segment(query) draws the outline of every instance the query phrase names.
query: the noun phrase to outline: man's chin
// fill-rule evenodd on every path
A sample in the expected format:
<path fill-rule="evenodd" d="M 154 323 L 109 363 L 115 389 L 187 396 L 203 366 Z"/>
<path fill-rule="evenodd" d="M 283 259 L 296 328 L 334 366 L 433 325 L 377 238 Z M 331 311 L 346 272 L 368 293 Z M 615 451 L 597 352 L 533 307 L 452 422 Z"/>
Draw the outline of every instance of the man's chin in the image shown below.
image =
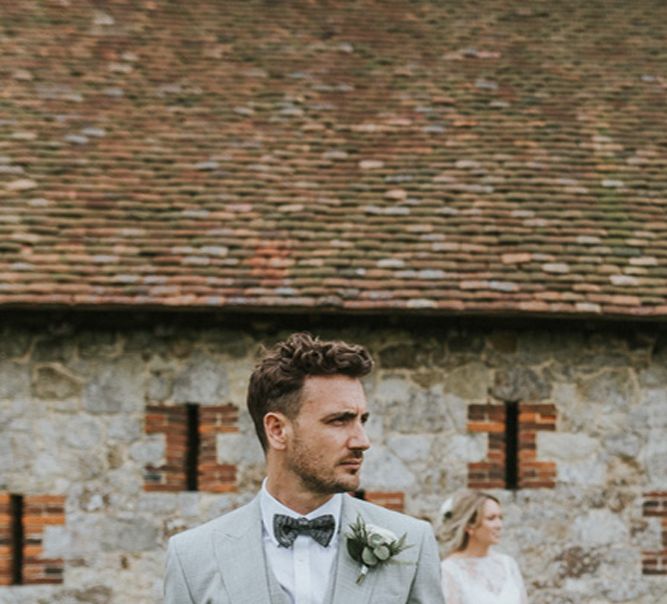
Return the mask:
<path fill-rule="evenodd" d="M 328 480 L 324 480 L 310 476 L 302 476 L 303 483 L 312 493 L 327 494 L 332 494 L 350 492 L 358 490 L 360 483 L 360 477 L 358 473 L 352 474 L 346 473 L 343 475 L 331 476 Z"/>
<path fill-rule="evenodd" d="M 344 480 L 340 480 L 339 483 L 341 486 L 341 492 L 352 492 L 358 490 L 360 485 L 360 478 L 358 474 L 346 477 Z"/>

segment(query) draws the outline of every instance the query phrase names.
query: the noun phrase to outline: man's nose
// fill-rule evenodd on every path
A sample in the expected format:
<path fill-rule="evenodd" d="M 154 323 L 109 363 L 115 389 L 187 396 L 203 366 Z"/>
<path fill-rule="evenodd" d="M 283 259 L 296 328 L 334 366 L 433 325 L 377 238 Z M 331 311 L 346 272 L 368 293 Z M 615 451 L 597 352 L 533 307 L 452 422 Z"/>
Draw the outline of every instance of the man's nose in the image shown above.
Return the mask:
<path fill-rule="evenodd" d="M 367 435 L 365 427 L 363 424 L 360 423 L 356 425 L 354 432 L 351 437 L 349 443 L 349 447 L 352 449 L 365 450 L 370 447 L 370 441 Z"/>

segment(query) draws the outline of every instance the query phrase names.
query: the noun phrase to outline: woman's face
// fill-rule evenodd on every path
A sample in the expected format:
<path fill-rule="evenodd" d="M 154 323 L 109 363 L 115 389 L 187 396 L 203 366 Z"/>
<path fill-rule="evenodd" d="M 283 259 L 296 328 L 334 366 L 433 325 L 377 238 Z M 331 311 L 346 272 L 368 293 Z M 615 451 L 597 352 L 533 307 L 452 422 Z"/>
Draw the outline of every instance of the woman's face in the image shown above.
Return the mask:
<path fill-rule="evenodd" d="M 485 546 L 489 546 L 499 543 L 502 530 L 502 516 L 501 509 L 498 503 L 491 499 L 487 499 L 483 506 L 481 522 L 474 526 L 469 526 L 467 530 L 470 541 Z"/>

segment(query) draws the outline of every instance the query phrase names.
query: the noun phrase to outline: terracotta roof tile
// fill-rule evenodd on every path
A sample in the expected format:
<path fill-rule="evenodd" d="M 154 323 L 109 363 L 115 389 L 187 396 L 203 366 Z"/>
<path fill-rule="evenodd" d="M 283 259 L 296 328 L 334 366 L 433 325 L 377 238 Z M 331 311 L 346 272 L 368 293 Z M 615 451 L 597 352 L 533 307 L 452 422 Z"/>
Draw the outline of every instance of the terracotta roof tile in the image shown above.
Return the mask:
<path fill-rule="evenodd" d="M 662 46 L 667 33 L 667 9 L 659 2 L 616 3 L 544 2 L 521 8 L 515 2 L 457 3 L 362 0 L 346 3 L 236 1 L 190 0 L 186 8 L 168 3 L 72 0 L 66 10 L 50 0 L 36 0 L 26 12 L 20 3 L 2 2 L 0 154 L 0 305 L 152 306 L 317 309 L 610 315 L 663 318 L 667 315 L 667 57 Z"/>

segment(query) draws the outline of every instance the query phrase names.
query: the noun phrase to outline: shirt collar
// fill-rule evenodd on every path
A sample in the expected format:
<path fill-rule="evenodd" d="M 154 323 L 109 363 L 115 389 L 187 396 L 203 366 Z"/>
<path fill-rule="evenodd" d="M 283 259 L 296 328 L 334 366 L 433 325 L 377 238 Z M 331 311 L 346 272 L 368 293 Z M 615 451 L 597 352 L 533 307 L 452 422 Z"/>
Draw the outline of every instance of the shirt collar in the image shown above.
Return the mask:
<path fill-rule="evenodd" d="M 296 518 L 305 517 L 292 510 L 280 502 L 271 495 L 266 487 L 267 479 L 264 479 L 260 493 L 260 506 L 264 533 L 268 535 L 277 547 L 278 543 L 273 531 L 273 516 L 276 514 L 282 514 Z M 309 520 L 325 514 L 329 514 L 333 515 L 335 522 L 335 528 L 334 535 L 338 533 L 339 528 L 343 494 L 337 493 L 321 506 L 304 516 Z"/>

